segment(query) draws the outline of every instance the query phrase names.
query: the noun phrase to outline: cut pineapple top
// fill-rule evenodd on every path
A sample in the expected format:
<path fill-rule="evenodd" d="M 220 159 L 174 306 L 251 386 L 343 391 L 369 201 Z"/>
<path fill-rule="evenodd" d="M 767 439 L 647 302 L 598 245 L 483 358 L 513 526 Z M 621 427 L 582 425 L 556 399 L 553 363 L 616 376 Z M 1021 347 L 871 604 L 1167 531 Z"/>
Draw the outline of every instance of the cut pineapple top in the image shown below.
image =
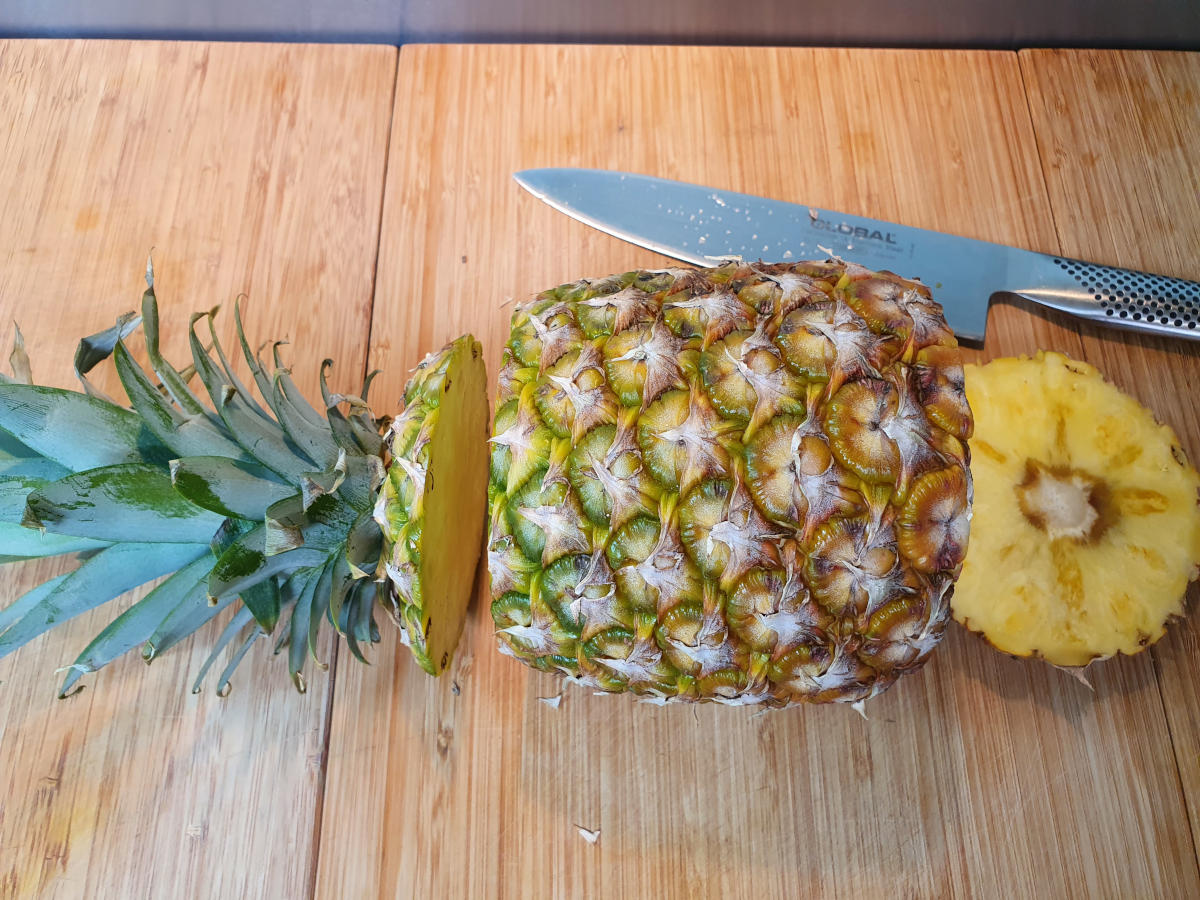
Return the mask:
<path fill-rule="evenodd" d="M 973 448 L 974 512 L 970 549 L 952 604 L 955 618 L 1006 653 L 1040 656 L 1057 665 L 1077 666 L 1118 653 L 1134 654 L 1162 636 L 1168 617 L 1182 613 L 1184 593 L 1200 562 L 1200 477 L 1188 462 L 1172 429 L 1156 422 L 1151 412 L 1104 380 L 1095 368 L 1052 352 L 1039 352 L 1035 358 L 1004 359 L 966 368 L 968 398 L 976 419 Z"/>

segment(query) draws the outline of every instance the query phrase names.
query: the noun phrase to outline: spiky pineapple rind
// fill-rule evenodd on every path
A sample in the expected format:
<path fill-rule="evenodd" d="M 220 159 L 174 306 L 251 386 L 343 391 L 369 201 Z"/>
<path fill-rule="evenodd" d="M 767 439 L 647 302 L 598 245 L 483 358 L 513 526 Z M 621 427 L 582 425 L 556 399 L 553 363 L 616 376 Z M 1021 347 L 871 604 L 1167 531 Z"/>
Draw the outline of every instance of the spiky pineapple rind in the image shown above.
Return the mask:
<path fill-rule="evenodd" d="M 492 460 L 490 562 L 494 618 L 502 652 L 606 691 L 627 690 L 667 699 L 782 705 L 792 701 L 862 700 L 919 667 L 940 638 L 948 617 L 947 595 L 962 559 L 969 490 L 964 443 L 971 430 L 954 339 L 924 285 L 835 261 L 774 266 L 730 264 L 711 269 L 637 272 L 562 285 L 515 311 L 502 372 Z M 897 543 L 896 518 L 917 485 L 924 505 L 909 510 L 906 544 Z M 940 494 L 955 495 L 940 530 L 925 527 Z M 776 596 L 747 588 L 773 574 L 785 585 Z M 844 389 L 843 416 L 831 425 L 831 399 Z M 940 470 L 959 471 L 962 477 L 935 482 L 929 478 Z M 536 444 L 538 429 L 549 429 L 550 441 Z"/>

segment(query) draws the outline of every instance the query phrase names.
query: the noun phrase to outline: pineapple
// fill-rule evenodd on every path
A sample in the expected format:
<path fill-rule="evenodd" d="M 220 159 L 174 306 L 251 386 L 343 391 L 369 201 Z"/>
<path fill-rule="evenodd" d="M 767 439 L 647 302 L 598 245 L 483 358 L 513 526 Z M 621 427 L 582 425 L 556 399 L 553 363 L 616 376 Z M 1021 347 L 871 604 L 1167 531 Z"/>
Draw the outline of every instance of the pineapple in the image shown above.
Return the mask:
<path fill-rule="evenodd" d="M 639 271 L 560 286 L 515 311 L 500 375 L 492 438 L 488 554 L 494 620 L 501 652 L 604 691 L 634 691 L 657 703 L 674 699 L 779 706 L 795 701 L 863 701 L 921 666 L 942 636 L 968 537 L 970 482 L 966 441 L 973 429 L 955 340 L 925 285 L 839 261 L 776 265 L 731 264 L 704 270 Z"/>
<path fill-rule="evenodd" d="M 1007 654 L 1041 657 L 1058 666 L 1075 667 L 1120 653 L 1135 654 L 1162 636 L 1169 618 L 1182 614 L 1185 590 L 1200 566 L 1200 476 L 1188 462 L 1171 428 L 1157 423 L 1149 411 L 1105 381 L 1095 368 L 1053 352 L 1039 352 L 1034 358 L 1006 359 L 967 368 L 967 394 L 976 417 L 973 457 L 975 520 L 971 548 L 952 605 L 955 618 Z"/>
<path fill-rule="evenodd" d="M 305 656 L 314 655 L 323 620 L 342 634 L 351 653 L 362 660 L 362 645 L 380 640 L 375 615 L 380 606 L 395 618 L 420 664 L 435 675 L 444 669 L 462 627 L 474 567 L 457 565 L 445 552 L 422 553 L 424 546 L 480 548 L 486 523 L 487 425 L 486 377 L 479 344 L 466 335 L 421 364 L 406 391 L 407 407 L 386 434 L 366 404 L 369 376 L 358 398 L 331 394 L 321 371 L 322 412 L 301 397 L 276 351 L 271 370 L 249 348 L 238 316 L 238 333 L 261 403 L 234 373 L 212 329 L 213 312 L 192 317 L 190 376 L 198 376 L 211 407 L 159 352 L 157 304 L 149 265 L 140 318 L 153 377 L 137 363 L 124 341 L 140 321 L 130 313 L 108 331 L 83 339 L 75 363 L 83 373 L 110 354 L 129 399 L 129 409 L 93 394 L 64 391 L 3 378 L 0 400 L 0 562 L 78 553 L 79 567 L 38 586 L 0 612 L 0 657 L 56 625 L 165 575 L 165 579 L 114 619 L 70 665 L 60 695 L 71 693 L 81 677 L 137 646 L 149 662 L 229 608 L 233 612 L 196 680 L 195 691 L 227 644 L 238 641 L 218 682 L 218 693 L 228 692 L 232 672 L 257 638 L 273 634 L 276 653 L 286 648 L 289 674 L 303 692 Z M 30 370 L 18 334 L 13 371 L 25 382 Z M 195 331 L 206 319 L 211 333 L 211 351 Z"/>

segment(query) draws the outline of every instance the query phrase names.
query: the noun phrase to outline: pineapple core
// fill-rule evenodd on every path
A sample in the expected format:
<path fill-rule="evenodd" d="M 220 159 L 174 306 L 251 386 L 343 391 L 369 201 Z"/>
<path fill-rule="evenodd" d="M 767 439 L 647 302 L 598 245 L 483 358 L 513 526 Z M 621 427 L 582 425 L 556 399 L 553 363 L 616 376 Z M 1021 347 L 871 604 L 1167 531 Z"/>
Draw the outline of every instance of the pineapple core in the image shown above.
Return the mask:
<path fill-rule="evenodd" d="M 1094 541 L 1106 525 L 1101 510 L 1105 503 L 1107 488 L 1104 482 L 1081 471 L 1060 467 L 1051 467 L 1030 458 L 1026 463 L 1025 477 L 1015 488 L 1021 510 L 1030 523 L 1044 531 L 1051 540 L 1069 538 L 1083 542 Z"/>

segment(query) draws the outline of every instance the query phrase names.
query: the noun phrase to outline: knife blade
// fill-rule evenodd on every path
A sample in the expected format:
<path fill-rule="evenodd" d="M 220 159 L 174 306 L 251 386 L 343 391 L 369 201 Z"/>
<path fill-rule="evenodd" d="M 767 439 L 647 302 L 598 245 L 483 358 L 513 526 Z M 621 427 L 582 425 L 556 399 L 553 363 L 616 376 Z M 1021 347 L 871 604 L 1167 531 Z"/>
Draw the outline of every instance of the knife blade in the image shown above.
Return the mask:
<path fill-rule="evenodd" d="M 514 179 L 533 195 L 571 217 L 631 243 L 695 265 L 711 266 L 736 257 L 747 261 L 782 262 L 838 257 L 921 281 L 929 286 L 959 338 L 983 341 L 990 301 L 1004 292 L 1105 325 L 1197 340 L 1200 336 L 1200 283 L 1044 254 L 1033 251 L 810 206 L 650 176 L 598 169 L 544 168 L 515 172 Z"/>

